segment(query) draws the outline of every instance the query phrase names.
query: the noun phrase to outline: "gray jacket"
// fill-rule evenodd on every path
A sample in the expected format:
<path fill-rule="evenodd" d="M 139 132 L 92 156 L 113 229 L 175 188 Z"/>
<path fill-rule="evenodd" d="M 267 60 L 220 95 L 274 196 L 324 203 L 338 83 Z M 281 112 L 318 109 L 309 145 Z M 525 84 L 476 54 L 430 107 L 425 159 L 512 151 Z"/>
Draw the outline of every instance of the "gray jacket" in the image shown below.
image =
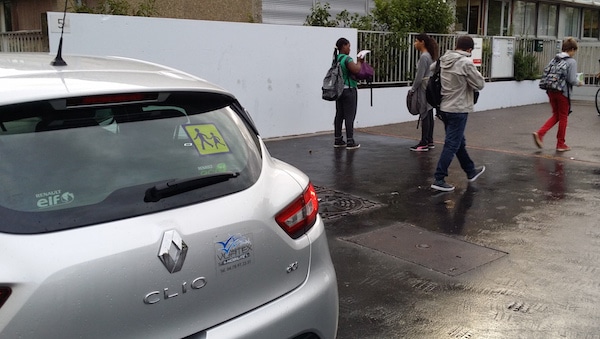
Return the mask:
<path fill-rule="evenodd" d="M 420 117 L 422 119 L 427 115 L 428 111 L 432 109 L 432 106 L 428 104 L 426 98 L 426 93 L 425 95 L 428 80 L 432 72 L 431 71 L 430 67 L 433 62 L 431 55 L 427 52 L 423 52 L 420 57 L 418 63 L 417 68 L 411 90 L 415 92 L 416 98 L 415 100 L 418 100 L 418 104 Z"/>
<path fill-rule="evenodd" d="M 485 81 L 483 77 L 477 69 L 473 62 L 469 59 L 470 53 L 460 50 L 448 50 L 440 59 L 442 93 L 442 101 L 439 110 L 450 113 L 469 113 L 473 111 L 474 99 L 474 91 L 479 91 L 484 88 Z M 435 68 L 435 63 L 430 66 Z"/>

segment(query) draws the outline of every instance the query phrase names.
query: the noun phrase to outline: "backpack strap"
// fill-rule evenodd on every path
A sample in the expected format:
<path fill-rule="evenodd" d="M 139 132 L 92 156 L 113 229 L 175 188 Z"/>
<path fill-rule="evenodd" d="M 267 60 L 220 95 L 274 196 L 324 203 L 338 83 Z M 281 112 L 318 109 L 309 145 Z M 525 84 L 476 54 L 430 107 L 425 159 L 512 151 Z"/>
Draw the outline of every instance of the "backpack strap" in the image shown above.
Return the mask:
<path fill-rule="evenodd" d="M 569 115 L 570 115 L 572 111 L 571 106 L 570 88 L 570 86 L 567 82 L 567 96 L 569 105 L 568 114 Z"/>

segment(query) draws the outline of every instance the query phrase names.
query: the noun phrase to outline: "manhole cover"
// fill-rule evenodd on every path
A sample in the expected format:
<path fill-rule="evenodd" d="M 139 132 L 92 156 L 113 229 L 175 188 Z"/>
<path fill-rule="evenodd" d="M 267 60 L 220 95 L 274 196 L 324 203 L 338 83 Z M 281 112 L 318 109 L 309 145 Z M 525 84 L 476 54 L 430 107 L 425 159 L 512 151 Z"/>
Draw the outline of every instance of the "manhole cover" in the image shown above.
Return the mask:
<path fill-rule="evenodd" d="M 355 214 L 381 207 L 381 204 L 362 198 L 338 191 L 322 187 L 316 186 L 315 187 L 319 201 L 319 212 L 322 218 L 326 220 L 334 219 L 351 214 Z"/>

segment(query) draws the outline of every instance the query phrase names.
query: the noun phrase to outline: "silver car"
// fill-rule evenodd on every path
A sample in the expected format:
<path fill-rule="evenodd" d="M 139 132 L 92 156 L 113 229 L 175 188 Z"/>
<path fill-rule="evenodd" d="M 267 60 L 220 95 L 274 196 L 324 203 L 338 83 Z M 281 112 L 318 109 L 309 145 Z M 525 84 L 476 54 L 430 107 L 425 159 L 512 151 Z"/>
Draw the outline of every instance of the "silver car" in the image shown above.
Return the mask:
<path fill-rule="evenodd" d="M 295 168 L 270 156 L 247 112 L 231 93 L 196 77 L 161 65 L 114 57 L 64 57 L 67 66 L 51 66 L 52 56 L 45 54 L 0 54 L 0 338 L 335 338 L 339 311 L 337 284 L 314 188 L 307 176 Z"/>

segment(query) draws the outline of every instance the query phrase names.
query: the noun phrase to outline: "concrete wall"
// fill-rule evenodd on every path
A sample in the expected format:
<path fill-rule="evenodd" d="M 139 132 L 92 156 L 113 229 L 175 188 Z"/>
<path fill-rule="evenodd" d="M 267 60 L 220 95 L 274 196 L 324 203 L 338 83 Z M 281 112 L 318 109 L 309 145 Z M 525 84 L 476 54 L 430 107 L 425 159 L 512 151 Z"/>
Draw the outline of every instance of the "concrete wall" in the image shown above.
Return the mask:
<path fill-rule="evenodd" d="M 113 55 L 143 59 L 177 68 L 206 79 L 234 93 L 251 114 L 263 137 L 278 137 L 333 130 L 333 119 L 336 104 L 321 99 L 322 80 L 330 64 L 335 42 L 339 37 L 345 37 L 351 41 L 352 55 L 357 53 L 357 31 L 353 29 L 239 23 L 211 21 L 95 15 L 68 13 L 63 45 L 63 53 L 68 64 L 68 54 L 101 55 Z M 372 107 L 370 89 L 359 89 L 359 104 L 355 127 L 365 127 L 416 120 L 406 109 L 405 99 L 408 88 L 394 88 L 372 89 Z M 482 92 L 476 110 L 483 110 L 545 102 L 547 95 L 538 89 L 535 81 L 499 82 L 488 83 Z M 48 13 L 48 29 L 51 54 L 56 53 L 60 36 L 57 19 L 62 19 L 62 13 Z"/>

